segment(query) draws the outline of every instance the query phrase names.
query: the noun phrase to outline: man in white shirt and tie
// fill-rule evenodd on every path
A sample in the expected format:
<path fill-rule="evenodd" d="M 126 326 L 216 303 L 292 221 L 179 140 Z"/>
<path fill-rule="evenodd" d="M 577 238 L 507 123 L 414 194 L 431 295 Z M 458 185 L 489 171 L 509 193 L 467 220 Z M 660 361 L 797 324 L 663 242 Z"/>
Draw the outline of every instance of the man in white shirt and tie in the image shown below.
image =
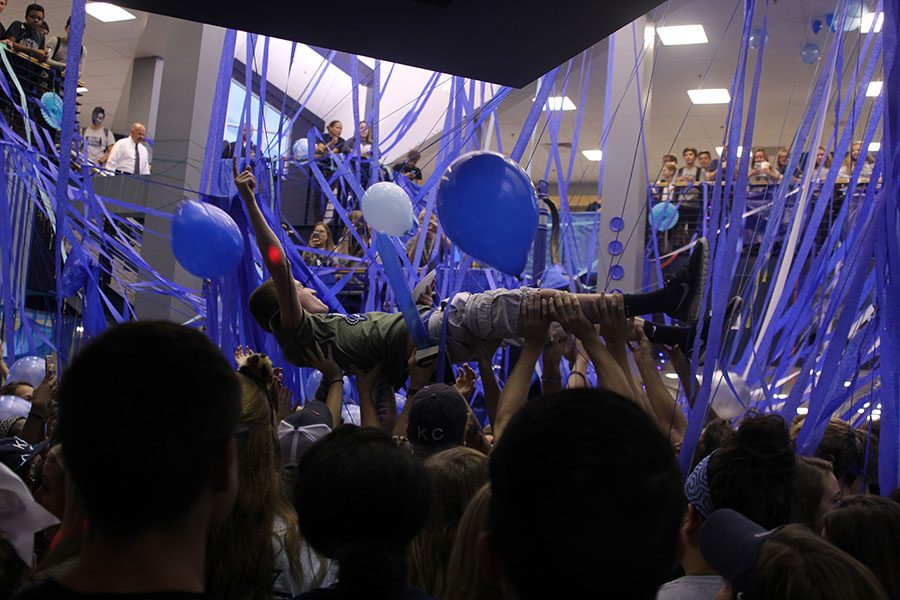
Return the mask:
<path fill-rule="evenodd" d="M 136 122 L 131 127 L 130 136 L 117 141 L 113 146 L 106 164 L 106 168 L 118 174 L 150 175 L 149 153 L 147 149 L 142 143 L 146 134 L 146 129 L 143 124 Z"/>

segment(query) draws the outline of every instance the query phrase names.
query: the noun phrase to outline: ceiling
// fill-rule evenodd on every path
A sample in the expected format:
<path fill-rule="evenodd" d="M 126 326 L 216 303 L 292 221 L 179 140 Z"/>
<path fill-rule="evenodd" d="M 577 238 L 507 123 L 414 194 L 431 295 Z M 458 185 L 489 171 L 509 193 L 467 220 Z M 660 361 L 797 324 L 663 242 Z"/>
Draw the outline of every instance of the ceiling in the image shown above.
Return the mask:
<path fill-rule="evenodd" d="M 174 17 L 242 30 L 368 56 L 518 88 L 523 86 L 659 4 L 662 0 L 633 0 L 629 2 L 558 0 L 552 3 L 536 0 L 384 0 L 376 3 L 366 0 L 344 0 L 326 5 L 320 3 L 296 1 L 267 3 L 264 10 L 247 10 L 246 2 L 231 0 L 216 2 L 185 2 L 181 0 L 116 0 L 115 4 Z"/>

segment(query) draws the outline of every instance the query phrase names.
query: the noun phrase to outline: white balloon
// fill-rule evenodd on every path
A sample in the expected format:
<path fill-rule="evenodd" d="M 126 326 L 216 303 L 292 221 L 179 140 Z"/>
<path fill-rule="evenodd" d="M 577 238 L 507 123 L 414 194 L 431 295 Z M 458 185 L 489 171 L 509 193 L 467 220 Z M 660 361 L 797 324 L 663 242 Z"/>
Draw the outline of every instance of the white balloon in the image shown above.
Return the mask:
<path fill-rule="evenodd" d="M 397 184 L 390 182 L 380 182 L 373 185 L 366 191 L 361 200 L 361 208 L 368 223 L 378 231 L 395 236 L 401 236 L 411 230 L 415 220 L 410 199 L 407 193 Z"/>
<path fill-rule="evenodd" d="M 751 393 L 745 381 L 739 374 L 732 372 L 727 373 L 736 393 L 737 397 L 726 382 L 721 371 L 718 370 L 714 372 L 710 391 L 712 407 L 721 418 L 730 419 L 744 414 L 750 405 L 751 399 Z M 698 375 L 698 379 L 702 382 L 702 375 Z"/>
<path fill-rule="evenodd" d="M 358 405 L 352 404 L 344 404 L 342 411 L 342 420 L 344 424 L 351 424 L 359 426 L 361 423 L 360 409 Z"/>

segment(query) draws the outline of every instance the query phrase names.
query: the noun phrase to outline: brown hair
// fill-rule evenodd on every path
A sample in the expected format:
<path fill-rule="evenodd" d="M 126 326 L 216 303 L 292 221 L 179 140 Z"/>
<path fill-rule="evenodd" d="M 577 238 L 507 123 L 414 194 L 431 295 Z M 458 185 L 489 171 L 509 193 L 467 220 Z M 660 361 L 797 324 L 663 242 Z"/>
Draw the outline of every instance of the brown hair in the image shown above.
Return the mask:
<path fill-rule="evenodd" d="M 276 551 L 273 544 L 274 538 L 289 561 L 290 571 L 286 576 L 299 580 L 304 574 L 300 566 L 301 544 L 297 515 L 288 500 L 281 477 L 275 426 L 266 390 L 272 379 L 272 369 L 261 367 L 268 360 L 250 364 L 240 370 L 241 406 L 239 425 L 247 430 L 238 436 L 239 489 L 233 510 L 227 521 L 212 532 L 207 558 L 208 589 L 211 596 L 222 599 L 271 598 Z"/>
<path fill-rule="evenodd" d="M 845 498 L 830 512 L 824 518 L 822 533 L 827 540 L 868 567 L 879 580 L 890 598 L 900 598 L 900 504 L 884 497 L 867 495 Z"/>
<path fill-rule="evenodd" d="M 279 310 L 278 300 L 274 282 L 270 277 L 254 290 L 251 294 L 248 303 L 248 308 L 254 319 L 261 328 L 270 333 L 272 332 L 270 322 Z"/>
<path fill-rule="evenodd" d="M 682 156 L 683 155 L 688 152 L 692 152 L 696 158 L 698 153 L 697 149 L 693 147 L 685 147 L 682 152 Z"/>
<path fill-rule="evenodd" d="M 771 600 L 790 600 L 798 598 L 816 598 L 822 600 L 887 600 L 887 596 L 870 570 L 854 558 L 821 538 L 802 525 L 788 525 L 771 535 L 761 546 L 755 570 L 755 597 Z"/>
<path fill-rule="evenodd" d="M 457 447 L 434 454 L 425 461 L 425 467 L 430 476 L 434 492 L 434 501 L 426 525 L 411 544 L 409 550 L 410 584 L 420 588 L 431 596 L 439 596 L 450 580 L 447 576 L 447 568 L 459 523 L 470 499 L 489 480 L 488 459 L 484 454 L 467 447 Z M 453 585 L 460 583 L 454 580 Z"/>
<path fill-rule="evenodd" d="M 822 498 L 826 490 L 826 484 L 832 473 L 832 464 L 828 461 L 822 459 L 803 456 L 798 456 L 795 464 L 791 486 L 791 522 L 805 525 L 818 534 L 821 528 L 821 518 L 819 514 Z"/>
<path fill-rule="evenodd" d="M 443 600 L 500 600 L 501 596 L 499 589 L 489 581 L 483 572 L 475 550 L 481 532 L 486 529 L 491 495 L 490 483 L 486 483 L 471 499 L 460 520 L 447 568 L 444 589 L 435 595 Z"/>

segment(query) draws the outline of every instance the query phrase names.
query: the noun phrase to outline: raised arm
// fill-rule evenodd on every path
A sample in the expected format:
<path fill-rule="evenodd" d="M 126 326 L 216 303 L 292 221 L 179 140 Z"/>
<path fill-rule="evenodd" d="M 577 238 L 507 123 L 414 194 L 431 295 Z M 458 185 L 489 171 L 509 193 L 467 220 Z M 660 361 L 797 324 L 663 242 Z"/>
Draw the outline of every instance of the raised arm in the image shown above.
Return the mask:
<path fill-rule="evenodd" d="M 320 371 L 327 386 L 326 405 L 331 415 L 333 426 L 337 427 L 341 421 L 343 398 L 343 371 L 333 358 L 331 346 L 324 353 L 318 342 L 305 353 L 304 359 L 311 367 Z"/>
<path fill-rule="evenodd" d="M 673 444 L 681 441 L 687 428 L 687 422 L 685 416 L 664 384 L 660 376 L 652 357 L 652 345 L 645 333 L 642 326 L 635 326 L 635 332 L 638 338 L 638 342 L 630 346 L 634 353 L 635 361 L 644 384 L 651 408 L 663 433 L 669 436 Z"/>
<path fill-rule="evenodd" d="M 381 375 L 382 365 L 378 364 L 369 370 L 364 372 L 357 371 L 355 376 L 357 390 L 359 395 L 360 417 L 362 427 L 382 428 L 383 426 L 379 418 L 376 407 L 374 396 L 374 391 Z"/>
<path fill-rule="evenodd" d="M 605 346 L 601 343 L 592 323 L 584 316 L 579 301 L 571 294 L 560 294 L 553 299 L 553 318 L 559 322 L 565 329 L 574 335 L 581 342 L 597 373 L 598 387 L 609 390 L 626 398 L 633 399 L 633 393 L 624 373 Z"/>
<path fill-rule="evenodd" d="M 492 362 L 492 358 L 496 352 L 497 346 L 492 344 L 489 348 L 478 347 L 476 351 L 478 368 L 484 394 L 486 408 L 488 413 L 489 420 L 492 425 L 496 423 L 497 413 L 500 395 L 500 388 L 495 375 Z"/>
<path fill-rule="evenodd" d="M 406 402 L 403 409 L 394 426 L 393 435 L 398 436 L 406 436 L 409 412 L 411 408 L 413 397 L 419 391 L 429 383 L 436 367 L 436 361 L 431 361 L 429 365 L 422 367 L 418 366 L 415 356 L 415 350 L 410 355 L 408 362 L 408 367 L 410 383 L 407 392 Z"/>
<path fill-rule="evenodd" d="M 550 323 L 548 299 L 542 299 L 539 294 L 532 294 L 521 306 L 521 314 L 525 345 L 502 391 L 499 401 L 497 419 L 493 426 L 494 440 L 496 444 L 510 420 L 524 405 L 527 399 L 536 364 L 546 340 Z"/>
<path fill-rule="evenodd" d="M 264 264 L 275 285 L 280 313 L 280 326 L 285 329 L 292 329 L 300 325 L 304 315 L 298 298 L 296 284 L 291 271 L 291 267 L 280 241 L 265 219 L 258 205 L 255 195 L 256 179 L 249 167 L 239 174 L 237 167 L 237 159 L 233 159 L 233 167 L 235 184 L 244 202 Z"/>

